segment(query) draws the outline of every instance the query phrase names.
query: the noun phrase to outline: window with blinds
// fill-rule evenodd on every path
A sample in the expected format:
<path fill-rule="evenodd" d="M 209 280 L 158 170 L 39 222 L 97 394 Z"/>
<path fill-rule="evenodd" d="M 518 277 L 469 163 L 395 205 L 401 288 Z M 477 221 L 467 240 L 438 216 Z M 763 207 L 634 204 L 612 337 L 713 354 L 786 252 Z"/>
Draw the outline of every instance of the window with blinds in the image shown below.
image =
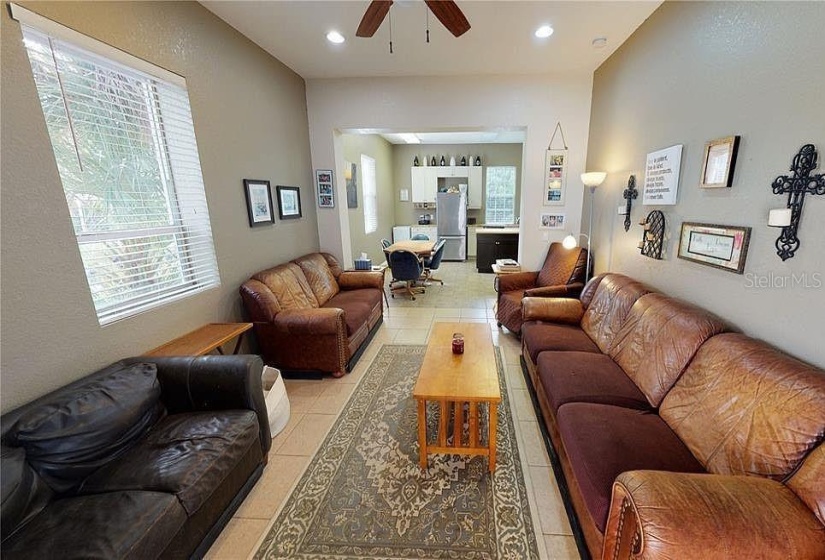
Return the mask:
<path fill-rule="evenodd" d="M 364 221 L 365 233 L 368 234 L 376 232 L 378 219 L 377 212 L 377 190 L 375 160 L 368 156 L 362 154 L 361 159 L 364 205 Z"/>
<path fill-rule="evenodd" d="M 486 224 L 514 224 L 515 218 L 516 167 L 512 166 L 487 166 L 486 171 L 486 187 L 485 220 Z"/>
<path fill-rule="evenodd" d="M 173 75 L 174 82 L 145 71 L 154 67 L 140 60 L 141 70 L 87 49 L 98 42 L 84 36 L 78 36 L 85 49 L 52 33 L 28 25 L 18 6 L 13 7 L 16 19 L 21 19 L 25 44 L 98 319 L 103 325 L 219 285 L 220 282 L 187 90 L 182 78 Z M 101 44 L 101 51 L 109 54 L 114 48 Z M 158 74 L 170 74 L 158 67 Z"/>

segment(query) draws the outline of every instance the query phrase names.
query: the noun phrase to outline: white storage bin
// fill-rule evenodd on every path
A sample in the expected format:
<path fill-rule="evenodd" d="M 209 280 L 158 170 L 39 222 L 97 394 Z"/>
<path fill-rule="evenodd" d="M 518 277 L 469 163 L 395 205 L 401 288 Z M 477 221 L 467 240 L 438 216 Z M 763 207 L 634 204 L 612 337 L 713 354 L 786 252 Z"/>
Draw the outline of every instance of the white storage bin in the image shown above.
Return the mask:
<path fill-rule="evenodd" d="M 290 415 L 290 406 L 284 382 L 279 370 L 268 366 L 264 366 L 262 378 L 263 387 L 271 434 L 273 438 L 282 431 L 288 422 Z"/>

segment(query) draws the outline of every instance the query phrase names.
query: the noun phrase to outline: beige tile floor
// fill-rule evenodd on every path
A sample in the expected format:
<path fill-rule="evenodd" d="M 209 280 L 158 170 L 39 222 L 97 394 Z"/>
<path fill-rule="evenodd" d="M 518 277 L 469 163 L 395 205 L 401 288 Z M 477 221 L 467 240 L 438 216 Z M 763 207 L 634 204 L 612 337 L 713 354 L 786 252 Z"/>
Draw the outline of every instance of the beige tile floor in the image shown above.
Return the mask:
<path fill-rule="evenodd" d="M 425 344 L 433 322 L 487 322 L 490 326 L 494 344 L 501 349 L 514 416 L 519 447 L 541 558 L 552 560 L 578 559 L 578 553 L 544 445 L 519 362 L 520 342 L 510 332 L 496 326 L 493 310 L 495 299 L 492 275 L 475 273 L 474 262 L 461 263 L 442 263 L 438 276 L 444 279 L 445 286 L 433 285 L 413 301 L 396 296 L 385 311 L 383 324 L 352 372 L 341 379 L 327 378 L 318 381 L 286 380 L 291 409 L 291 417 L 285 429 L 273 439 L 268 465 L 258 482 L 206 556 L 207 560 L 244 559 L 254 554 L 266 531 L 365 372 L 383 343 L 410 344 Z"/>

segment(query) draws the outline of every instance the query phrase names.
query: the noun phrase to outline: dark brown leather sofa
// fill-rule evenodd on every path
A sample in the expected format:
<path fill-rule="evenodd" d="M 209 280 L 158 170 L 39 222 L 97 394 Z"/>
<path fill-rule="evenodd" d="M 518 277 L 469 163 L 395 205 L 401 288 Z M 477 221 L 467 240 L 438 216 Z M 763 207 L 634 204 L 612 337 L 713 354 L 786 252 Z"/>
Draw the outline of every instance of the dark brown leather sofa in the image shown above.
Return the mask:
<path fill-rule="evenodd" d="M 258 356 L 206 356 L 202 357 L 138 358 L 125 359 L 2 416 L 2 558 L 7 559 L 142 559 L 202 557 L 261 474 L 271 442 L 261 384 L 262 362 Z"/>
<path fill-rule="evenodd" d="M 286 371 L 322 371 L 340 377 L 353 367 L 367 343 L 383 321 L 383 273 L 367 271 L 343 271 L 335 257 L 326 253 L 312 253 L 255 274 L 241 286 L 240 291 L 245 308 L 254 327 L 260 351 L 266 363 Z"/>
<path fill-rule="evenodd" d="M 764 343 L 735 332 L 724 321 L 702 309 L 658 293 L 624 275 L 608 274 L 595 277 L 585 288 L 580 299 L 532 298 L 524 299 L 523 360 L 590 555 L 601 559 L 825 558 L 825 372 L 786 355 Z"/>

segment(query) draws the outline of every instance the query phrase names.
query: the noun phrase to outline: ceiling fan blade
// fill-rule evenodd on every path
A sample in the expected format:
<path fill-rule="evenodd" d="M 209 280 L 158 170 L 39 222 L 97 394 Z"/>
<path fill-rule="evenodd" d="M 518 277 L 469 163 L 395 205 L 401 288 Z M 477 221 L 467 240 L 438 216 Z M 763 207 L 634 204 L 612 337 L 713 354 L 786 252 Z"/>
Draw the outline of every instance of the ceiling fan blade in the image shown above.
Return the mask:
<path fill-rule="evenodd" d="M 356 32 L 356 37 L 372 37 L 376 32 L 385 18 L 393 2 L 392 0 L 373 0 L 369 5 L 362 19 Z"/>
<path fill-rule="evenodd" d="M 457 38 L 469 30 L 471 26 L 461 10 L 453 0 L 425 0 L 426 4 L 439 21 Z"/>

